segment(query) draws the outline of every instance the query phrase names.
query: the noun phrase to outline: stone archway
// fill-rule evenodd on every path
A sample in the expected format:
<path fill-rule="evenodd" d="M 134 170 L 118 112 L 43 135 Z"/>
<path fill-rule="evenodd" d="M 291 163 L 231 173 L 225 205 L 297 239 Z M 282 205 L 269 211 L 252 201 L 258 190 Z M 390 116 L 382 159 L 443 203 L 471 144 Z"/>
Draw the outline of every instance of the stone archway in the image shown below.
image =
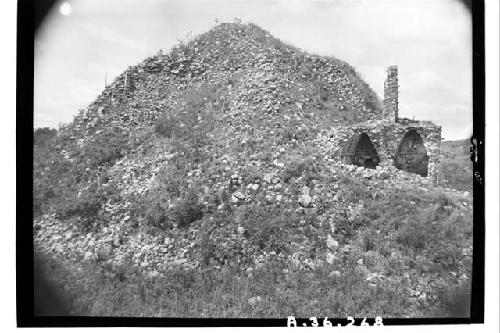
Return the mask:
<path fill-rule="evenodd" d="M 417 174 L 426 178 L 428 174 L 428 164 L 429 158 L 421 136 L 414 130 L 409 130 L 404 136 L 398 148 L 394 162 L 396 168 Z"/>
<path fill-rule="evenodd" d="M 343 156 L 344 163 L 351 164 L 373 169 L 379 165 L 380 159 L 376 150 L 369 136 L 365 133 L 360 133 L 362 134 L 355 135 L 348 141 L 344 149 Z"/>

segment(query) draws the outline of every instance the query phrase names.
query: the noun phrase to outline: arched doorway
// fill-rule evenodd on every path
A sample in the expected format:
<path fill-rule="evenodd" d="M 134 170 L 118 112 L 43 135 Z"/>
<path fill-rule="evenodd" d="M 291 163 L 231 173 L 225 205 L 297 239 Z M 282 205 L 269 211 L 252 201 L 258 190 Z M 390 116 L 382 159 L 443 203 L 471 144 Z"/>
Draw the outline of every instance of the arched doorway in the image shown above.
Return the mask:
<path fill-rule="evenodd" d="M 399 145 L 395 159 L 395 167 L 399 169 L 417 174 L 426 178 L 428 174 L 428 162 L 429 158 L 421 137 L 415 130 L 410 130 L 405 135 Z"/>
<path fill-rule="evenodd" d="M 344 149 L 343 156 L 344 163 L 351 164 L 373 169 L 378 165 L 380 160 L 376 150 L 369 136 L 365 133 L 360 133 L 362 134 L 354 135 L 348 142 Z"/>

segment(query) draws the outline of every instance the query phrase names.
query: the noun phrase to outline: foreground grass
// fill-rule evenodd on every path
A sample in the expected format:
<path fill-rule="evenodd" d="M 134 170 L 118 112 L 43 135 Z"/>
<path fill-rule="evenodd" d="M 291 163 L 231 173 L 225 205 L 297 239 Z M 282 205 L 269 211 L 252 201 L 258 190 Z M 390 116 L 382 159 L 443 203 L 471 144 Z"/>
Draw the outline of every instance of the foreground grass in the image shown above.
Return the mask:
<path fill-rule="evenodd" d="M 66 299 L 75 315 L 123 316 L 208 317 L 255 317 L 255 318 L 296 316 L 303 317 L 317 315 L 345 317 L 354 313 L 374 316 L 383 313 L 394 313 L 394 308 L 403 310 L 408 304 L 401 297 L 398 286 L 369 288 L 360 273 L 351 267 L 349 276 L 329 277 L 327 268 L 313 273 L 303 271 L 286 274 L 279 263 L 269 263 L 254 271 L 251 277 L 239 272 L 236 267 L 225 267 L 219 271 L 212 270 L 196 271 L 176 270 L 163 277 L 147 277 L 129 270 L 128 276 L 119 278 L 106 276 L 105 272 L 89 265 L 79 271 L 66 271 L 62 265 L 51 263 L 50 274 L 56 283 L 66 291 Z"/>
<path fill-rule="evenodd" d="M 383 281 L 376 286 L 372 286 L 367 283 L 361 270 L 355 265 L 342 267 L 340 276 L 334 276 L 330 274 L 332 268 L 329 264 L 314 271 L 287 271 L 283 263 L 270 262 L 255 270 L 250 277 L 233 266 L 227 266 L 219 270 L 174 270 L 161 277 L 145 276 L 129 268 L 123 268 L 122 273 L 117 276 L 112 276 L 95 264 L 87 264 L 78 268 L 64 266 L 53 260 L 43 259 L 39 264 L 45 265 L 46 273 L 57 289 L 63 291 L 63 298 L 72 315 L 105 316 L 164 317 L 257 318 L 285 318 L 291 314 L 297 317 L 324 316 L 342 318 L 352 315 L 358 317 L 407 317 L 462 316 L 463 304 L 469 298 L 466 290 L 450 290 L 449 294 L 444 296 L 442 304 L 413 301 L 407 296 L 405 284 L 400 281 L 388 279 Z"/>

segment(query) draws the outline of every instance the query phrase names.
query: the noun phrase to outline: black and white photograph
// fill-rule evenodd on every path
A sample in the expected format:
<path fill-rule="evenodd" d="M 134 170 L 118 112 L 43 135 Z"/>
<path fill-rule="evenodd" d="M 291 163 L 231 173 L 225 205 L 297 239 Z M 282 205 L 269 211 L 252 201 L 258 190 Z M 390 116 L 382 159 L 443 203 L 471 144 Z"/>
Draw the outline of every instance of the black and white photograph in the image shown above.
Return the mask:
<path fill-rule="evenodd" d="M 33 41 L 33 103 L 32 220 L 23 222 L 32 233 L 33 283 L 33 316 L 50 317 L 219 319 L 223 327 L 226 319 L 280 319 L 279 326 L 382 326 L 394 319 L 482 320 L 484 303 L 484 103 L 478 107 L 481 94 L 473 48 L 473 11 L 476 1 L 442 0 L 107 0 L 72 0 L 51 2 L 35 1 L 34 16 L 40 20 Z"/>

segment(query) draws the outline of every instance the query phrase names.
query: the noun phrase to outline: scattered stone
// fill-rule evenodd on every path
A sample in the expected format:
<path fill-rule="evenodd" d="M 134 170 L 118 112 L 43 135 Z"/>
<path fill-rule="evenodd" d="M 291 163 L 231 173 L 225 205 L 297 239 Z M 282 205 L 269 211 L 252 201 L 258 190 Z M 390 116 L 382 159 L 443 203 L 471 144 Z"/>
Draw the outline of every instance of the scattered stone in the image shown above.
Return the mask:
<path fill-rule="evenodd" d="M 327 240 L 327 246 L 330 250 L 334 251 L 338 249 L 339 245 L 338 241 L 337 241 L 329 234 L 328 233 Z"/>
<path fill-rule="evenodd" d="M 327 263 L 329 264 L 333 264 L 335 262 L 336 258 L 336 256 L 332 253 L 327 253 L 326 258 Z"/>
<path fill-rule="evenodd" d="M 186 258 L 179 258 L 181 259 L 177 259 L 173 261 L 173 264 L 176 265 L 182 265 L 187 263 L 188 261 L 188 259 Z"/>
<path fill-rule="evenodd" d="M 330 272 L 328 276 L 331 278 L 341 277 L 339 276 L 341 276 L 341 272 L 337 270 L 333 270 L 335 271 Z"/>
<path fill-rule="evenodd" d="M 376 283 L 385 278 L 385 276 L 383 274 L 379 273 L 370 273 L 366 279 L 366 281 L 376 284 Z"/>
<path fill-rule="evenodd" d="M 310 195 L 308 194 L 303 194 L 299 196 L 298 201 L 301 206 L 305 208 L 310 207 L 312 203 L 312 199 Z"/>
<path fill-rule="evenodd" d="M 257 191 L 259 189 L 259 185 L 254 183 L 253 184 L 249 184 L 249 188 L 255 191 Z"/>
<path fill-rule="evenodd" d="M 385 171 L 381 171 L 378 176 L 378 178 L 384 180 L 389 178 L 390 177 L 389 173 Z"/>
<path fill-rule="evenodd" d="M 268 183 L 271 183 L 273 177 L 272 174 L 265 174 L 263 178 L 263 182 L 264 181 Z"/>
<path fill-rule="evenodd" d="M 255 296 L 257 297 L 251 297 L 248 301 L 248 302 L 250 305 L 254 305 L 262 301 L 262 298 L 259 296 Z"/>
<path fill-rule="evenodd" d="M 351 250 L 351 246 L 348 244 L 347 244 L 341 248 L 341 251 L 344 253 L 349 253 Z"/>
<path fill-rule="evenodd" d="M 87 261 L 92 260 L 93 258 L 93 253 L 89 251 L 87 251 L 86 253 L 85 251 L 84 260 Z"/>
<path fill-rule="evenodd" d="M 238 226 L 237 229 L 238 234 L 240 235 L 244 235 L 245 231 L 245 228 L 241 226 Z"/>

